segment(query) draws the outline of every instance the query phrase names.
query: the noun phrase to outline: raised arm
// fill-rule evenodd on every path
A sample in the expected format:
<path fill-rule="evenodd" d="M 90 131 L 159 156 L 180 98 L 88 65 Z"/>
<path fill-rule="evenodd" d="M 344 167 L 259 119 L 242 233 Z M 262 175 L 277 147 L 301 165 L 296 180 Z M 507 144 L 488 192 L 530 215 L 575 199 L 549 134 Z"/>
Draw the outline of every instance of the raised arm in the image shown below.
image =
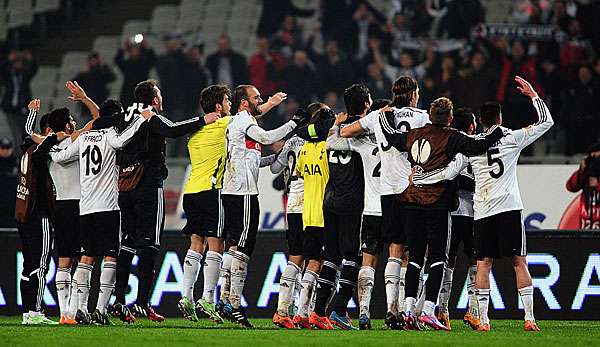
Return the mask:
<path fill-rule="evenodd" d="M 291 120 L 283 125 L 275 129 L 267 131 L 262 128 L 256 124 L 250 125 L 246 130 L 246 135 L 252 139 L 264 145 L 272 144 L 282 139 L 296 128 L 297 123 Z"/>
<path fill-rule="evenodd" d="M 133 120 L 128 126 L 128 127 L 119 134 L 117 134 L 113 127 L 111 130 L 107 135 L 108 144 L 115 149 L 120 149 L 126 146 L 145 121 L 153 117 L 155 114 L 149 108 L 144 110 L 140 113 L 135 115 Z"/>
<path fill-rule="evenodd" d="M 270 97 L 269 97 L 268 101 L 258 106 L 259 110 L 261 111 L 261 115 L 265 115 L 268 112 L 273 108 L 277 106 L 287 99 L 287 94 L 282 92 L 277 92 L 277 93 Z"/>
<path fill-rule="evenodd" d="M 91 99 L 87 95 L 81 86 L 75 81 L 66 81 L 65 87 L 71 92 L 71 96 L 68 97 L 69 100 L 74 101 L 78 101 L 84 104 L 89 110 L 93 120 L 99 118 L 99 108 L 97 104 Z"/>
<path fill-rule="evenodd" d="M 518 146 L 522 148 L 526 147 L 532 143 L 546 132 L 553 126 L 554 122 L 548 108 L 544 102 L 535 91 L 529 82 L 518 76 L 516 76 L 515 81 L 520 84 L 518 88 L 520 92 L 529 97 L 530 97 L 538 116 L 538 120 L 536 123 L 525 128 L 513 131 L 512 133 Z"/>
<path fill-rule="evenodd" d="M 412 173 L 412 180 L 413 184 L 418 185 L 429 185 L 437 183 L 443 181 L 448 181 L 453 179 L 457 177 L 463 170 L 467 168 L 468 164 L 468 158 L 461 154 L 457 154 L 453 159 L 447 166 L 440 170 L 435 170 L 431 172 L 421 173 Z"/>
<path fill-rule="evenodd" d="M 175 123 L 169 120 L 168 118 L 158 115 L 150 120 L 150 129 L 153 134 L 157 134 L 169 138 L 174 138 L 183 136 L 194 132 L 206 125 L 215 122 L 219 117 L 217 112 L 207 114 L 203 117 L 195 117 Z"/>
<path fill-rule="evenodd" d="M 272 154 L 267 156 L 261 157 L 259 167 L 265 167 L 269 166 L 273 164 L 277 158 L 277 154 Z"/>
<path fill-rule="evenodd" d="M 27 117 L 26 120 L 24 128 L 23 138 L 27 136 L 32 136 L 34 132 L 36 117 L 40 107 L 40 100 L 38 99 L 34 99 L 28 104 L 28 108 L 29 112 Z"/>

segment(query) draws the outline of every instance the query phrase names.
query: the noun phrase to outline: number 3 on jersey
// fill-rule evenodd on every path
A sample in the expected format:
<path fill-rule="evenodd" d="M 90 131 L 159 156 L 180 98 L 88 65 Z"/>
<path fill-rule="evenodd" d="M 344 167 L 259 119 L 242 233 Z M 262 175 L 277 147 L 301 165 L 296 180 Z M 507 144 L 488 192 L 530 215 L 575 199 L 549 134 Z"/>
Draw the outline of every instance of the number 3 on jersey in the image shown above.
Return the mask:
<path fill-rule="evenodd" d="M 498 165 L 498 171 L 494 173 L 494 170 L 490 171 L 489 173 L 491 177 L 497 179 L 503 175 L 504 171 L 504 164 L 500 158 L 495 158 L 492 156 L 499 154 L 500 150 L 497 148 L 492 148 L 487 151 L 487 154 L 488 166 L 492 166 L 494 163 Z"/>
<path fill-rule="evenodd" d="M 100 172 L 102 164 L 102 155 L 100 149 L 97 145 L 88 145 L 82 155 L 85 159 L 85 166 L 86 168 L 85 175 L 88 176 L 91 174 L 96 175 Z"/>

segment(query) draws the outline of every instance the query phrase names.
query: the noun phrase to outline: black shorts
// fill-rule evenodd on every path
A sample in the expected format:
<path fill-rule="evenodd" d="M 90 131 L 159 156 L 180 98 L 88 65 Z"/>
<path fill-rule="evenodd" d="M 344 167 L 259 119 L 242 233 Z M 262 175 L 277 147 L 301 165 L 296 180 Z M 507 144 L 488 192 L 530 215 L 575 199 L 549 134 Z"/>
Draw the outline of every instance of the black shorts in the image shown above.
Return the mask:
<path fill-rule="evenodd" d="M 302 213 L 290 213 L 286 215 L 287 224 L 286 237 L 288 243 L 289 255 L 292 256 L 299 256 L 303 255 L 303 239 L 304 233 L 303 228 Z"/>
<path fill-rule="evenodd" d="M 383 249 L 382 228 L 382 217 L 378 216 L 364 215 L 362 217 L 361 233 L 360 234 L 361 251 L 368 254 L 373 255 L 377 255 L 381 253 Z"/>
<path fill-rule="evenodd" d="M 466 256 L 470 257 L 474 257 L 474 234 L 473 217 L 463 216 L 451 216 L 452 226 L 451 240 L 449 254 L 449 258 L 453 258 L 457 256 L 458 249 L 460 244 L 463 243 L 463 251 Z"/>
<path fill-rule="evenodd" d="M 239 251 L 249 256 L 253 253 L 256 241 L 259 223 L 259 216 L 260 212 L 258 199 L 258 195 L 227 195 L 223 194 L 221 197 L 225 212 L 225 219 L 224 232 L 227 237 L 227 244 L 230 246 L 237 246 Z"/>
<path fill-rule="evenodd" d="M 119 206 L 121 210 L 122 228 L 123 238 L 127 240 L 125 243 L 131 247 L 136 248 L 147 247 L 160 248 L 160 242 L 165 220 L 164 207 L 164 199 L 163 188 L 139 186 L 133 190 L 119 193 Z"/>
<path fill-rule="evenodd" d="M 324 258 L 333 263 L 339 265 L 343 259 L 357 262 L 360 257 L 360 230 L 362 218 L 362 213 L 348 214 L 339 214 L 327 211 L 324 211 L 324 222 L 325 226 L 324 245 Z"/>
<path fill-rule="evenodd" d="M 416 208 L 407 208 L 404 210 L 405 218 L 405 228 L 409 252 L 409 261 L 422 265 L 424 258 L 427 254 L 428 263 L 433 264 L 437 262 L 447 262 L 448 252 L 449 252 L 451 231 L 449 228 L 450 218 L 449 211 L 442 209 Z"/>
<path fill-rule="evenodd" d="M 80 216 L 82 255 L 93 257 L 103 256 L 118 257 L 120 246 L 120 234 L 121 218 L 119 210 L 93 213 Z"/>
<path fill-rule="evenodd" d="M 306 260 L 318 260 L 322 259 L 323 255 L 323 248 L 324 228 L 320 227 L 312 227 L 308 226 L 304 231 L 303 244 L 303 255 Z"/>
<path fill-rule="evenodd" d="M 475 253 L 476 259 L 480 260 L 484 258 L 494 258 L 518 256 L 526 256 L 526 236 L 520 210 L 514 210 L 501 213 L 474 221 L 475 239 Z"/>
<path fill-rule="evenodd" d="M 190 194 L 183 195 L 183 209 L 186 215 L 187 221 L 185 226 L 182 230 L 184 234 L 189 235 L 195 234 L 201 236 L 210 237 L 223 238 L 224 214 L 224 210 L 221 201 L 221 197 L 220 190 L 216 189 Z"/>
<path fill-rule="evenodd" d="M 381 198 L 382 220 L 382 235 L 385 243 L 389 243 L 406 245 L 407 242 L 405 228 L 405 220 L 404 211 L 399 200 L 399 194 L 397 195 L 382 195 Z"/>
<path fill-rule="evenodd" d="M 57 200 L 55 204 L 54 215 L 55 245 L 58 258 L 71 258 L 79 256 L 81 252 L 80 233 L 79 200 Z"/>

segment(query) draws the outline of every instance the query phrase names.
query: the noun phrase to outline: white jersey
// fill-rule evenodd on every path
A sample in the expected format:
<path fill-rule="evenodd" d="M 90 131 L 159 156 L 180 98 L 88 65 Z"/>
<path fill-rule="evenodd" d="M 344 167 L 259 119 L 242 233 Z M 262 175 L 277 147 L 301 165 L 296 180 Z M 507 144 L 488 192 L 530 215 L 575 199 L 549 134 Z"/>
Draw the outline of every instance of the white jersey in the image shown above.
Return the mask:
<path fill-rule="evenodd" d="M 66 149 L 71 143 L 71 138 L 67 137 L 63 141 L 52 147 L 49 153 L 51 159 L 48 163 L 48 168 L 54 184 L 56 193 L 56 200 L 79 200 L 81 196 L 81 191 L 79 183 L 79 161 L 77 157 L 73 158 L 73 160 L 69 162 L 59 163 L 53 162 L 58 153 Z"/>
<path fill-rule="evenodd" d="M 339 127 L 335 126 L 332 129 L 332 133 L 327 140 L 327 149 L 338 151 L 351 151 L 359 153 L 362 159 L 364 180 L 365 184 L 364 195 L 364 206 L 363 215 L 378 216 L 382 216 L 381 207 L 381 187 L 382 163 L 380 157 L 380 151 L 373 133 L 353 138 L 344 138 L 339 135 Z"/>
<path fill-rule="evenodd" d="M 457 210 L 451 212 L 451 216 L 463 216 L 473 218 L 474 216 L 474 212 L 473 208 L 474 202 L 474 193 L 475 192 L 463 189 L 458 189 L 457 195 L 458 195 L 459 204 Z M 472 180 L 475 178 L 472 172 L 472 169 L 469 165 L 460 172 L 460 176 L 464 176 Z"/>
<path fill-rule="evenodd" d="M 477 220 L 512 210 L 522 210 L 523 206 L 518 185 L 516 169 L 521 150 L 529 145 L 551 128 L 554 123 L 550 113 L 544 102 L 538 96 L 531 100 L 540 120 L 533 125 L 517 130 L 502 128 L 505 136 L 487 150 L 486 154 L 468 158 L 460 155 L 443 170 L 437 174 L 424 178 L 415 176 L 413 180 L 415 184 L 430 184 L 442 180 L 454 179 L 470 162 L 475 179 L 474 210 L 474 219 Z M 485 133 L 477 136 L 483 137 Z"/>
<path fill-rule="evenodd" d="M 380 117 L 386 117 L 380 110 L 369 113 L 358 121 L 361 126 L 367 133 L 371 133 L 375 135 L 381 159 L 381 191 L 382 195 L 400 194 L 409 186 L 409 176 L 411 172 L 411 166 L 408 160 L 408 154 L 405 152 L 401 152 L 389 144 L 386 139 L 381 127 Z M 409 107 L 404 107 L 400 109 L 393 108 L 396 129 L 407 132 L 413 129 L 423 127 L 430 122 L 428 113 L 420 109 Z"/>
<path fill-rule="evenodd" d="M 304 194 L 304 182 L 302 177 L 297 175 L 296 166 L 298 155 L 302 147 L 307 141 L 297 136 L 293 136 L 285 142 L 285 143 L 275 162 L 271 164 L 270 168 L 272 173 L 277 174 L 283 172 L 284 179 L 287 191 L 287 200 L 286 213 L 302 213 Z"/>
<path fill-rule="evenodd" d="M 79 172 L 81 190 L 80 209 L 80 215 L 85 215 L 93 213 L 119 210 L 118 199 L 118 168 L 116 164 L 116 151 L 125 146 L 144 122 L 144 118 L 138 114 L 129 126 L 119 135 L 113 127 L 99 130 L 93 130 L 82 133 L 76 140 L 65 149 L 56 153 L 53 159 L 56 163 L 66 163 L 78 158 L 80 171 Z"/>
<path fill-rule="evenodd" d="M 270 131 L 266 131 L 258 126 L 256 120 L 248 111 L 243 111 L 236 114 L 228 126 L 226 134 L 227 148 L 227 157 L 222 192 L 222 194 L 237 195 L 258 195 L 258 177 L 261 159 L 261 153 L 262 145 L 271 144 L 283 138 L 296 127 L 296 122 L 290 121 L 276 129 Z"/>

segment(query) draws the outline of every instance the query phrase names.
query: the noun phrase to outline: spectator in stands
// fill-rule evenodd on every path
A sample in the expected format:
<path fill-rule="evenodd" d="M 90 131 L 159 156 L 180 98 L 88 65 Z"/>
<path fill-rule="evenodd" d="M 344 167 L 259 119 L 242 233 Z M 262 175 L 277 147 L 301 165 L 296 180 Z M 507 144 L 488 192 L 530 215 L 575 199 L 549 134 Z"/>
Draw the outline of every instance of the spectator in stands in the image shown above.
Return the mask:
<path fill-rule="evenodd" d="M 293 64 L 287 67 L 284 73 L 284 77 L 287 83 L 287 92 L 289 97 L 297 102 L 301 107 L 305 108 L 318 97 L 320 88 L 318 76 L 313 64 L 308 58 L 307 52 L 300 50 L 294 53 L 294 57 Z"/>
<path fill-rule="evenodd" d="M 258 51 L 250 58 L 249 63 L 250 78 L 251 84 L 255 86 L 260 91 L 262 95 L 272 95 L 281 89 L 283 82 L 281 78 L 282 73 L 287 63 L 281 53 L 271 50 L 268 39 L 263 37 L 257 39 L 257 47 Z"/>
<path fill-rule="evenodd" d="M 85 90 L 87 95 L 96 103 L 100 104 L 106 100 L 109 96 L 108 84 L 116 80 L 116 76 L 110 67 L 106 64 L 101 56 L 97 52 L 93 52 L 88 56 L 85 69 L 77 74 L 73 79 L 78 82 L 81 87 Z M 81 109 L 81 114 L 85 116 L 89 114 L 89 110 L 83 105 Z"/>
<path fill-rule="evenodd" d="M 438 96 L 445 96 L 451 98 L 455 98 L 452 92 L 456 90 L 456 85 L 458 82 L 458 75 L 455 66 L 456 64 L 454 60 L 451 56 L 447 55 L 442 58 L 441 63 L 438 69 L 429 69 L 433 70 L 431 75 L 437 87 L 437 92 Z"/>
<path fill-rule="evenodd" d="M 185 113 L 186 94 L 185 85 L 181 80 L 188 75 L 187 66 L 188 59 L 184 53 L 180 35 L 176 34 L 170 34 L 166 36 L 165 47 L 165 54 L 159 56 L 156 64 L 156 68 L 160 82 L 160 87 L 162 91 L 163 103 L 163 107 L 166 113 L 171 120 L 178 121 L 188 117 Z"/>
<path fill-rule="evenodd" d="M 455 39 L 464 39 L 469 37 L 473 27 L 485 21 L 485 12 L 480 0 L 461 0 L 459 1 L 451 1 L 448 5 L 448 12 L 446 16 L 445 25 L 448 34 L 448 38 Z"/>
<path fill-rule="evenodd" d="M 340 52 L 337 41 L 331 40 L 325 44 L 325 54 L 319 58 L 318 70 L 324 90 L 329 91 L 334 91 L 338 94 L 341 94 L 354 80 L 354 70 L 350 61 Z"/>
<path fill-rule="evenodd" d="M 384 75 L 382 70 L 380 66 L 374 63 L 368 66 L 368 76 L 366 82 L 366 84 L 370 91 L 373 99 L 389 98 L 391 94 L 392 82 L 388 77 Z"/>
<path fill-rule="evenodd" d="M 326 91 L 325 94 L 324 99 L 323 99 L 325 104 L 329 106 L 333 111 L 339 112 L 345 109 L 345 106 L 342 99 L 335 91 Z"/>
<path fill-rule="evenodd" d="M 285 17 L 289 15 L 299 17 L 309 17 L 313 15 L 315 11 L 312 9 L 301 9 L 295 6 L 291 0 L 263 0 L 263 9 L 260 20 L 257 33 L 259 37 L 268 37 L 277 31 L 280 27 Z"/>
<path fill-rule="evenodd" d="M 567 182 L 566 185 L 567 190 L 574 193 L 581 190 L 579 212 L 579 229 L 600 229 L 600 143 L 596 143 L 589 148 L 587 156 L 582 160 L 578 170 L 574 172 Z"/>
<path fill-rule="evenodd" d="M 459 72 L 459 77 L 452 91 L 453 100 L 456 105 L 473 109 L 477 109 L 486 101 L 494 100 L 496 91 L 496 79 L 492 71 L 487 65 L 485 56 L 481 52 L 477 51 L 471 55 L 468 66 Z"/>
<path fill-rule="evenodd" d="M 571 18 L 567 13 L 566 8 L 566 3 L 562 0 L 555 1 L 551 11 L 548 15 L 541 17 L 546 19 L 543 21 L 547 24 L 553 25 L 561 30 L 566 31 L 568 22 Z"/>
<path fill-rule="evenodd" d="M 353 21 L 349 29 L 343 42 L 343 46 L 345 50 L 353 60 L 360 61 L 369 53 L 369 44 L 368 46 L 369 37 L 374 36 L 381 37 L 383 34 L 380 25 L 383 24 L 377 22 L 373 13 L 369 8 L 366 3 L 360 3 L 353 15 Z"/>
<path fill-rule="evenodd" d="M 232 50 L 230 38 L 226 35 L 222 35 L 218 38 L 217 45 L 217 52 L 214 53 L 208 56 L 206 64 L 212 75 L 213 83 L 226 85 L 232 88 L 238 85 L 249 83 L 249 74 L 246 59 L 243 55 Z"/>
<path fill-rule="evenodd" d="M 597 114 L 600 109 L 600 90 L 598 81 L 594 77 L 591 70 L 588 66 L 581 66 L 577 72 L 577 80 L 574 84 L 567 92 L 563 114 L 566 119 L 565 126 L 568 133 L 566 154 L 571 155 L 577 153 L 584 153 L 589 146 L 597 141 L 600 133 L 600 116 Z"/>
<path fill-rule="evenodd" d="M 568 39 L 563 41 L 560 47 L 560 65 L 563 67 L 584 64 L 588 62 L 594 54 L 594 52 L 589 40 L 583 37 L 580 22 L 573 19 L 568 22 Z"/>
<path fill-rule="evenodd" d="M 202 90 L 211 83 L 210 73 L 204 64 L 204 45 L 200 44 L 196 44 L 187 50 L 187 64 L 185 68 L 186 74 L 183 79 L 184 83 L 183 89 L 186 94 L 184 101 L 184 113 L 188 118 L 192 115 L 198 114 L 200 106 L 200 95 Z"/>
<path fill-rule="evenodd" d="M 156 56 L 152 48 L 148 46 L 147 41 L 143 40 L 138 44 L 132 40 L 128 39 L 118 51 L 114 59 L 114 62 L 120 70 L 123 75 L 123 81 L 120 96 L 121 101 L 123 105 L 127 106 L 133 103 L 133 92 L 136 85 L 140 82 L 148 79 L 149 73 L 156 63 Z"/>
<path fill-rule="evenodd" d="M 4 92 L 2 100 L 2 108 L 6 113 L 10 125 L 13 138 L 16 141 L 20 141 L 28 103 L 32 98 L 30 84 L 38 69 L 37 63 L 33 58 L 31 52 L 27 50 L 23 51 L 16 50 L 12 50 L 9 55 L 7 61 L 2 65 L 1 72 L 4 85 Z"/>
<path fill-rule="evenodd" d="M 530 18 L 532 14 L 534 6 L 530 0 L 517 0 L 513 7 L 513 11 L 511 16 L 512 22 L 519 24 L 527 24 L 530 22 Z"/>
<path fill-rule="evenodd" d="M 287 58 L 292 58 L 294 51 L 300 49 L 304 48 L 303 36 L 301 31 L 294 16 L 288 15 L 285 18 L 279 31 L 274 35 L 272 37 L 273 48 L 283 54 Z"/>
<path fill-rule="evenodd" d="M 14 153 L 13 142 L 7 138 L 2 138 L 0 141 L 0 228 L 12 228 L 16 227 L 14 217 L 17 180 L 17 175 L 18 171 L 17 166 L 17 159 Z"/>

